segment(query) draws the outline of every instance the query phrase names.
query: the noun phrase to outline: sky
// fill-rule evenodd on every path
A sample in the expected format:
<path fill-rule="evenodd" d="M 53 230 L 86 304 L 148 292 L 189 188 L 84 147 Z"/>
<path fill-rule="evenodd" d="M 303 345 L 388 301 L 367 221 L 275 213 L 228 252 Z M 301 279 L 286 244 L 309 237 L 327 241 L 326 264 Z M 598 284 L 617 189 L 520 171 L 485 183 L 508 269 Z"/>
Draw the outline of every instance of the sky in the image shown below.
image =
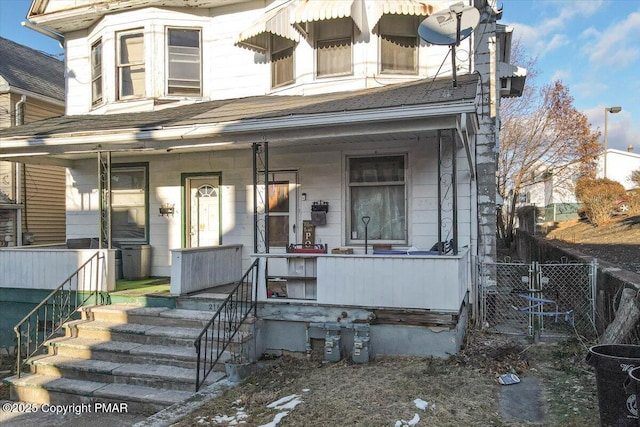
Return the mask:
<path fill-rule="evenodd" d="M 567 87 L 574 100 L 574 106 L 586 115 L 594 129 L 604 133 L 605 107 L 622 107 L 622 112 L 615 114 L 608 113 L 608 147 L 626 151 L 629 144 L 633 145 L 636 153 L 640 153 L 640 0 L 494 0 L 503 10 L 503 17 L 500 23 L 514 27 L 514 39 L 519 39 L 528 55 L 537 59 L 536 67 L 539 73 L 533 84 L 540 86 L 559 80 Z M 52 39 L 21 26 L 20 22 L 25 18 L 32 0 L 0 0 L 0 35 L 16 42 L 62 58 L 63 49 Z"/>

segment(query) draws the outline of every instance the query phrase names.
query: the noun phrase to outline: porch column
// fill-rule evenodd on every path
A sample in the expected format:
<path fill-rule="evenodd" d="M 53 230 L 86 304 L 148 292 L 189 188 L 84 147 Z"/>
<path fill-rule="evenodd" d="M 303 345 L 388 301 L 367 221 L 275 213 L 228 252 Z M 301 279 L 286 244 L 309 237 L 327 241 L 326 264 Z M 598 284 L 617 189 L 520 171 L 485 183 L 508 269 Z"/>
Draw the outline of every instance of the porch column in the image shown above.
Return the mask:
<path fill-rule="evenodd" d="M 254 253 L 269 253 L 269 240 L 268 242 L 269 228 L 268 177 L 268 142 L 253 143 L 252 147 L 253 155 L 253 178 L 254 224 Z"/>
<path fill-rule="evenodd" d="M 98 182 L 99 204 L 99 217 L 100 221 L 99 244 L 100 249 L 111 249 L 112 246 L 111 231 L 111 152 L 106 152 L 98 151 Z"/>
<path fill-rule="evenodd" d="M 458 249 L 457 180 L 457 176 L 455 129 L 451 129 L 450 136 L 445 136 L 442 129 L 437 131 L 438 181 L 438 243 L 438 252 L 443 253 L 445 243 L 451 240 L 453 241 L 452 248 L 454 256 L 458 254 Z"/>

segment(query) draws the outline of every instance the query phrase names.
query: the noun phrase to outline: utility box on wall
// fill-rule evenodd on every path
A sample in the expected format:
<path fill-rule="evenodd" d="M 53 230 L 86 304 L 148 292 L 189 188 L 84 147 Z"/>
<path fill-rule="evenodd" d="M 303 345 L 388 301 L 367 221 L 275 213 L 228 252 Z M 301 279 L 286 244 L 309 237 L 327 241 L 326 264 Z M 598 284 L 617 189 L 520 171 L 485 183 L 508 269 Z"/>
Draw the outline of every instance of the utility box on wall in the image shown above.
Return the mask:
<path fill-rule="evenodd" d="M 341 356 L 341 344 L 340 325 L 333 325 L 329 324 L 325 326 L 326 330 L 325 342 L 324 349 L 324 357 L 326 361 L 332 362 L 336 362 L 340 360 Z"/>
<path fill-rule="evenodd" d="M 370 346 L 369 325 L 363 324 L 357 324 L 353 326 L 355 334 L 354 335 L 354 339 L 352 356 L 352 360 L 357 363 L 365 363 L 369 362 L 370 358 Z"/>

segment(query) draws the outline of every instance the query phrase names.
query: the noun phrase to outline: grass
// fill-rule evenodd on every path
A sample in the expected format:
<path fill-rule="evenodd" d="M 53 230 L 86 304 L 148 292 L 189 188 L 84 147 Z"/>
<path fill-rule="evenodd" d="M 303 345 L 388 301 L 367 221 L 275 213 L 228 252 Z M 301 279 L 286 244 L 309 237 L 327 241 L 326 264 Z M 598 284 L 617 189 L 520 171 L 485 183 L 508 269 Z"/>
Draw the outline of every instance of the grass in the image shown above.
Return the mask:
<path fill-rule="evenodd" d="M 322 359 L 321 347 L 310 359 L 285 356 L 262 362 L 262 368 L 242 384 L 226 392 L 176 423 L 174 427 L 233 425 L 242 421 L 246 426 L 258 426 L 271 423 L 281 416 L 280 426 L 408 426 L 416 415 L 421 419 L 416 425 L 441 426 L 516 426 L 531 425 L 525 421 L 501 418 L 499 408 L 499 396 L 504 387 L 497 382 L 497 375 L 508 372 L 516 373 L 521 377 L 534 376 L 542 383 L 547 426 L 575 426 L 586 427 L 598 425 L 598 406 L 593 372 L 584 361 L 585 347 L 574 342 L 533 344 L 528 346 L 501 336 L 472 333 L 463 352 L 448 359 L 412 357 L 380 357 L 366 364 L 356 364 L 347 359 L 334 363 L 325 363 Z M 288 408 L 284 402 L 278 410 L 273 403 L 284 398 L 290 399 Z M 429 403 L 424 411 L 416 406 L 416 398 Z"/>

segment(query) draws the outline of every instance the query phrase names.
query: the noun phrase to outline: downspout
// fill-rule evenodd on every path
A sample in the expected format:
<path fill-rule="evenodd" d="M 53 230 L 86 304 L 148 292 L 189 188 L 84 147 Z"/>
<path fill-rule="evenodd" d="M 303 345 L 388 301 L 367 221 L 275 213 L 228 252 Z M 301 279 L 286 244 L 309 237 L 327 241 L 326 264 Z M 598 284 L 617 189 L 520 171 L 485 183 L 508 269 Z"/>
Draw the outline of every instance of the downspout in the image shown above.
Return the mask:
<path fill-rule="evenodd" d="M 24 166 L 20 163 L 15 163 L 15 202 L 19 207 L 22 203 L 22 194 L 23 172 Z M 24 124 L 24 108 L 26 101 L 26 96 L 22 95 L 20 100 L 15 105 L 15 126 L 19 126 Z M 16 246 L 22 246 L 23 242 L 22 235 L 22 220 L 23 208 L 18 208 L 16 212 Z M 24 201 L 25 228 L 28 229 L 26 222 L 26 197 Z M 25 192 L 26 190 L 26 184 L 25 186 Z"/>

